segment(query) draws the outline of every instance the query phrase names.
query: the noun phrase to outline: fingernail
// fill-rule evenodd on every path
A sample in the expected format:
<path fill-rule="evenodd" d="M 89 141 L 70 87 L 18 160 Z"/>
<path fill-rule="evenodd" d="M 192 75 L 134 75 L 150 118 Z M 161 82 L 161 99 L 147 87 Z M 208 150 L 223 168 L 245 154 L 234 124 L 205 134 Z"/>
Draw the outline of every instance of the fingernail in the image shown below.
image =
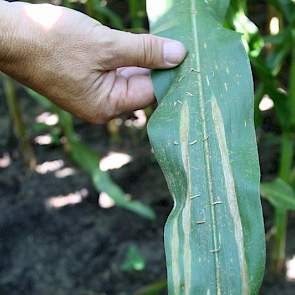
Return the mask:
<path fill-rule="evenodd" d="M 164 43 L 163 50 L 164 60 L 167 65 L 173 67 L 171 66 L 176 66 L 182 62 L 186 55 L 186 50 L 184 46 L 181 42 L 175 41 L 167 41 Z"/>

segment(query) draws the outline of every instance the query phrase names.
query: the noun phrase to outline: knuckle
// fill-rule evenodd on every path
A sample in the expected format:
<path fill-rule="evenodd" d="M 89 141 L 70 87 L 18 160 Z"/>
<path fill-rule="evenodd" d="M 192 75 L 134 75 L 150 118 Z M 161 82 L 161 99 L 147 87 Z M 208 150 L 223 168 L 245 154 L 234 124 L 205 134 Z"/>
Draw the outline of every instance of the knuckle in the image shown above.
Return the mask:
<path fill-rule="evenodd" d="M 146 34 L 142 36 L 142 62 L 147 65 L 151 66 L 154 64 L 155 50 L 157 47 L 157 43 L 156 39 L 151 36 L 147 34 Z"/>

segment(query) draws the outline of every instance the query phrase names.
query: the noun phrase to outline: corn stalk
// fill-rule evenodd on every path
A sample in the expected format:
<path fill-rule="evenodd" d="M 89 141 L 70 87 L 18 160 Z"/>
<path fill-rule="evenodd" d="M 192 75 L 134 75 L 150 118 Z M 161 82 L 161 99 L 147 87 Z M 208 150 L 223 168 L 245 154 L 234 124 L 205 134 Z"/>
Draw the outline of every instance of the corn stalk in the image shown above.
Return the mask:
<path fill-rule="evenodd" d="M 289 88 L 288 105 L 290 112 L 288 116 L 290 123 L 291 128 L 283 128 L 281 139 L 281 152 L 279 172 L 279 177 L 285 182 L 291 184 L 290 178 L 293 164 L 294 152 L 294 139 L 295 117 L 294 119 L 295 111 L 295 89 L 294 85 L 295 73 L 295 50 L 292 48 L 291 59 L 290 75 Z M 285 266 L 286 254 L 287 227 L 288 225 L 288 209 L 283 209 L 275 206 L 274 222 L 274 226 L 275 230 L 274 234 L 272 251 L 271 256 L 271 270 L 273 274 L 278 275 L 282 275 Z"/>
<path fill-rule="evenodd" d="M 13 128 L 15 136 L 18 141 L 20 153 L 23 159 L 26 166 L 29 170 L 33 170 L 35 168 L 36 162 L 34 151 L 27 133 L 26 125 L 25 125 L 19 103 L 17 97 L 14 81 L 10 78 L 4 75 L 3 83 L 9 114 Z"/>
<path fill-rule="evenodd" d="M 253 118 L 253 83 L 248 59 L 238 34 L 223 28 L 224 17 L 229 4 L 229 0 L 164 0 L 160 1 L 150 0 L 147 3 L 152 32 L 164 37 L 180 39 L 190 51 L 183 65 L 174 70 L 155 72 L 152 77 L 159 106 L 149 121 L 148 132 L 157 159 L 164 173 L 174 201 L 174 207 L 165 226 L 165 244 L 168 279 L 168 295 L 223 294 L 258 294 L 263 276 L 265 255 L 264 231 L 259 191 L 259 182 L 260 176 Z"/>

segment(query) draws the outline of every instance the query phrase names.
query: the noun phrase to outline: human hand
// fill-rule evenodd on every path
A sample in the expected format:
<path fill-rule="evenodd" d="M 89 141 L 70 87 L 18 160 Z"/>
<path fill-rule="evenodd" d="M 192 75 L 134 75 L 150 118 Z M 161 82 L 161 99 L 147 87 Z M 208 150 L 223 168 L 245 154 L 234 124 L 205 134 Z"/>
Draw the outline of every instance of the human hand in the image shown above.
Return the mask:
<path fill-rule="evenodd" d="M 11 17 L 15 20 L 14 24 L 13 33 L 8 42 L 11 46 L 0 59 L 0 70 L 52 100 L 64 109 L 88 121 L 95 123 L 103 123 L 122 113 L 146 107 L 154 100 L 153 88 L 148 69 L 161 69 L 174 67 L 181 63 L 186 54 L 186 50 L 181 43 L 145 34 L 134 34 L 110 29 L 91 18 L 74 10 L 46 4 L 31 4 L 16 2 L 10 4 Z M 0 58 L 2 49 L 0 47 Z"/>

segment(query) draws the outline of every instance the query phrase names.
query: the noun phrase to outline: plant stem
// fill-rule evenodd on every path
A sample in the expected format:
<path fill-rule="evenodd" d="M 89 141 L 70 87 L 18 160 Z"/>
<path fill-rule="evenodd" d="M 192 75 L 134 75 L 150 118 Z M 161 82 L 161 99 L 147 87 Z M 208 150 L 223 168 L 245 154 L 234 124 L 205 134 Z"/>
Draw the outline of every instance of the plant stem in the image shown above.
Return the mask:
<path fill-rule="evenodd" d="M 96 5 L 100 5 L 101 4 L 93 2 L 98 0 L 87 0 L 86 4 L 86 11 L 88 15 L 89 16 L 96 19 L 97 20 L 103 23 L 105 22 L 105 18 L 103 14 L 99 13 L 98 9 L 96 9 Z"/>
<path fill-rule="evenodd" d="M 294 137 L 292 133 L 287 131 L 283 131 L 282 137 L 281 140 L 282 140 L 281 145 L 281 153 L 280 160 L 279 177 L 282 179 L 286 182 L 289 183 L 290 179 L 290 173 L 292 166 L 294 152 L 293 147 L 293 143 Z"/>
<path fill-rule="evenodd" d="M 288 215 L 288 211 L 276 208 L 275 210 L 274 223 L 275 231 L 273 243 L 273 247 L 271 255 L 271 272 L 276 275 L 281 275 L 284 269 L 285 255 L 286 241 L 287 233 Z M 281 153 L 280 164 L 279 177 L 286 182 L 290 182 L 290 175 L 293 159 L 294 154 L 293 143 L 293 133 L 286 131 L 282 133 Z"/>
<path fill-rule="evenodd" d="M 295 128 L 295 82 L 294 84 L 295 78 L 295 49 L 294 47 L 295 43 L 293 40 L 292 53 L 292 58 L 290 71 L 289 90 L 289 98 L 290 114 L 290 118 L 292 126 L 292 128 Z"/>
<path fill-rule="evenodd" d="M 30 170 L 33 170 L 36 164 L 36 161 L 33 149 L 30 142 L 26 131 L 26 127 L 23 120 L 22 115 L 17 99 L 14 82 L 8 77 L 4 77 L 4 87 L 9 114 L 13 125 L 14 133 L 19 143 L 20 151 L 26 165 Z"/>
<path fill-rule="evenodd" d="M 284 270 L 285 254 L 286 243 L 287 233 L 287 229 L 288 215 L 286 210 L 276 209 L 275 210 L 274 223 L 275 227 L 275 231 L 273 243 L 273 247 L 271 255 L 271 272 L 276 275 L 281 275 Z"/>
<path fill-rule="evenodd" d="M 160 292 L 167 288 L 167 280 L 165 279 L 161 279 L 157 281 L 152 283 L 151 284 L 144 287 L 139 290 L 138 290 L 133 294 L 136 295 L 155 295 L 160 294 Z"/>
<path fill-rule="evenodd" d="M 289 111 L 290 129 L 286 128 L 283 130 L 281 148 L 281 156 L 280 160 L 279 177 L 288 183 L 291 183 L 291 171 L 293 162 L 294 152 L 294 144 L 293 146 L 294 139 L 295 117 L 295 83 L 294 85 L 295 77 L 295 51 L 294 46 L 292 46 L 291 59 L 291 63 L 289 79 L 289 94 L 288 99 Z M 271 260 L 271 269 L 272 273 L 276 275 L 280 275 L 284 269 L 285 256 L 286 244 L 287 233 L 288 219 L 288 210 L 275 209 L 275 223 L 274 221 L 275 230 L 274 243 L 272 251 Z M 293 37 L 293 44 L 295 44 L 294 39 L 294 34 Z"/>
<path fill-rule="evenodd" d="M 129 5 L 129 12 L 131 19 L 131 24 L 133 29 L 139 29 L 143 27 L 143 19 L 140 14 L 142 7 L 142 1 L 134 0 L 130 0 L 128 1 Z"/>
<path fill-rule="evenodd" d="M 85 3 L 86 7 L 86 11 L 88 15 L 88 16 L 93 17 L 95 17 L 95 12 L 94 5 L 92 0 L 87 0 L 86 5 Z"/>

